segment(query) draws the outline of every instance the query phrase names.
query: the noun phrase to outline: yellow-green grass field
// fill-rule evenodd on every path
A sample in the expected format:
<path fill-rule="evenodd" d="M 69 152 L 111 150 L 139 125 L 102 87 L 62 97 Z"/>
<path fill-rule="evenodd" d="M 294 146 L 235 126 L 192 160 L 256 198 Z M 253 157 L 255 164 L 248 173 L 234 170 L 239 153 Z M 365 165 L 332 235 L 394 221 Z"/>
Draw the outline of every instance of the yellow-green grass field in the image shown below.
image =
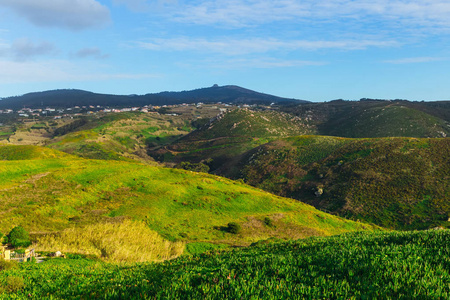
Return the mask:
<path fill-rule="evenodd" d="M 279 197 L 244 184 L 209 174 L 150 166 L 145 164 L 130 162 L 80 159 L 60 152 L 39 147 L 32 147 L 35 151 L 23 156 L 21 160 L 4 160 L 0 163 L 0 232 L 6 233 L 19 224 L 32 233 L 38 242 L 50 233 L 97 224 L 110 223 L 120 223 L 126 220 L 133 220 L 145 223 L 149 228 L 171 241 L 215 243 L 244 246 L 256 241 L 273 237 L 288 239 L 339 234 L 350 231 L 372 230 L 376 227 L 326 214 L 296 200 Z M 236 222 L 241 228 L 241 232 L 234 234 L 229 232 L 228 227 L 229 222 Z M 38 153 L 49 151 L 55 155 L 53 159 L 48 153 L 43 159 L 37 159 Z M 18 153 L 24 146 L 16 146 Z M 5 155 L 4 159 L 17 158 Z"/>

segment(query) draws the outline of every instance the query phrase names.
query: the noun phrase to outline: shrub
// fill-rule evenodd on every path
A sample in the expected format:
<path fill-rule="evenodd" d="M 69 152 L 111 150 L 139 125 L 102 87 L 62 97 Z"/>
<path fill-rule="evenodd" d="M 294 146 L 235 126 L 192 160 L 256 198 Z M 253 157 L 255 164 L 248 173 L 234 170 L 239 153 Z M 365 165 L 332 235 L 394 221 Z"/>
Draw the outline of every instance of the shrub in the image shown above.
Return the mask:
<path fill-rule="evenodd" d="M 28 233 L 24 228 L 20 226 L 15 226 L 10 232 L 7 237 L 10 244 L 14 247 L 27 247 L 32 244 L 31 243 L 30 238 Z"/>
<path fill-rule="evenodd" d="M 8 261 L 1 259 L 0 260 L 0 272 L 4 270 L 7 270 L 12 269 L 17 267 L 17 263 L 14 261 Z"/>
<path fill-rule="evenodd" d="M 16 292 L 24 287 L 24 281 L 22 277 L 14 276 L 8 276 L 6 280 L 6 291 L 12 293 Z"/>
<path fill-rule="evenodd" d="M 264 224 L 269 227 L 273 227 L 273 223 L 272 219 L 268 218 L 270 217 L 265 217 L 264 220 Z"/>
<path fill-rule="evenodd" d="M 241 232 L 242 230 L 241 226 L 237 223 L 235 222 L 232 222 L 228 223 L 228 232 L 235 234 L 237 234 Z"/>
<path fill-rule="evenodd" d="M 198 163 L 182 162 L 180 164 L 175 167 L 178 168 L 196 172 L 201 172 L 208 173 L 210 169 L 210 167 L 202 162 Z"/>

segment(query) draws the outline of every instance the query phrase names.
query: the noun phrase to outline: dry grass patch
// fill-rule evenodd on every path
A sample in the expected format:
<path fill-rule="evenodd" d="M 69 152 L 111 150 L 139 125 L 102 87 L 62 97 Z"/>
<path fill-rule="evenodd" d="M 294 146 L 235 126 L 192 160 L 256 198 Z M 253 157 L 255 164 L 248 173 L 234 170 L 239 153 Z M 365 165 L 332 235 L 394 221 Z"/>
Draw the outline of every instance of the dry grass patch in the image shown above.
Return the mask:
<path fill-rule="evenodd" d="M 69 228 L 57 234 L 47 235 L 38 239 L 36 247 L 37 251 L 60 251 L 64 253 L 75 253 L 87 255 L 93 255 L 105 261 L 112 262 L 141 262 L 158 261 L 170 259 L 177 257 L 183 253 L 185 245 L 181 242 L 171 242 L 163 238 L 156 232 L 149 229 L 144 223 L 127 220 L 121 223 L 102 223 L 76 228 Z"/>

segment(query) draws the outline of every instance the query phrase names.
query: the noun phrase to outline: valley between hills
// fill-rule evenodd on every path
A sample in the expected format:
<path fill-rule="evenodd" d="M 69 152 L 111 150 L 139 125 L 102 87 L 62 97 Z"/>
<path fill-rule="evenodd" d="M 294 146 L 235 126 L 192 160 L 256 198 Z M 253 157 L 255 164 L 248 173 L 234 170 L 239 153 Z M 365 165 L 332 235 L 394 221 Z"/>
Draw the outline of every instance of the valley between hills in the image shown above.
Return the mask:
<path fill-rule="evenodd" d="M 424 102 L 367 99 L 318 103 L 276 97 L 233 86 L 215 87 L 177 93 L 167 92 L 142 96 L 103 95 L 74 90 L 63 90 L 29 94 L 0 100 L 0 237 L 6 247 L 10 247 L 12 229 L 19 225 L 27 232 L 31 247 L 44 256 L 61 251 L 67 258 L 48 258 L 42 263 L 14 263 L 0 259 L 0 299 L 76 299 L 89 297 L 111 299 L 215 299 L 219 298 L 272 299 L 448 298 L 450 273 L 447 242 L 450 235 L 450 147 L 450 101 Z"/>

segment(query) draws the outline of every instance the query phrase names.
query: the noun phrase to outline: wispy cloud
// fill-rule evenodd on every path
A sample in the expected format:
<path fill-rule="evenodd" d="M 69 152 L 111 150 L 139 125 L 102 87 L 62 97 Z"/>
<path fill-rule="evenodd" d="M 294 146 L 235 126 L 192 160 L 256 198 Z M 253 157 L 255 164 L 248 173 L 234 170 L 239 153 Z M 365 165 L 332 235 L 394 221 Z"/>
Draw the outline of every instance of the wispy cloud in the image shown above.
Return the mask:
<path fill-rule="evenodd" d="M 135 12 L 139 12 L 160 11 L 166 8 L 170 7 L 174 7 L 179 2 L 176 0 L 140 0 L 112 0 L 113 3 L 117 5 L 119 4 L 124 5 L 130 10 Z"/>
<path fill-rule="evenodd" d="M 285 68 L 299 67 L 316 66 L 323 66 L 329 63 L 322 61 L 293 60 L 287 60 L 272 58 L 262 57 L 264 58 L 254 58 L 248 59 L 244 58 L 240 59 L 230 59 L 219 62 L 215 61 L 210 61 L 204 62 L 204 65 L 208 67 L 223 69 L 239 69 L 244 68 L 246 69 L 251 68 L 262 69 Z M 199 61 L 195 63 L 198 65 Z"/>
<path fill-rule="evenodd" d="M 186 5 L 183 9 L 174 12 L 173 16 L 176 21 L 198 24 L 208 24 L 222 25 L 234 27 L 242 27 L 251 26 L 257 24 L 308 16 L 311 13 L 310 4 L 297 1 L 288 0 L 282 1 L 272 1 L 264 0 L 260 1 L 248 0 L 241 1 L 237 0 L 217 0 L 215 1 L 198 1 L 193 4 Z"/>
<path fill-rule="evenodd" d="M 0 70 L 6 70 L 0 73 L 0 82 L 3 84 L 28 83 L 45 82 L 68 82 L 91 81 L 100 81 L 112 79 L 133 79 L 156 78 L 161 77 L 161 74 L 141 73 L 123 73 L 112 72 L 108 70 L 101 72 L 101 67 L 97 66 L 76 64 L 65 60 L 52 60 L 36 62 L 32 61 L 16 61 L 0 60 Z"/>
<path fill-rule="evenodd" d="M 54 54 L 56 51 L 54 45 L 46 41 L 41 41 L 43 42 L 36 43 L 27 38 L 21 38 L 14 41 L 10 47 L 11 54 L 18 60 L 26 60 L 33 57 L 38 56 Z"/>
<path fill-rule="evenodd" d="M 406 64 L 423 63 L 440 61 L 447 60 L 447 59 L 440 57 L 411 57 L 409 58 L 404 58 L 393 60 L 387 60 L 383 61 L 384 63 L 397 64 Z"/>
<path fill-rule="evenodd" d="M 135 46 L 154 51 L 194 51 L 219 53 L 229 55 L 242 55 L 254 53 L 264 53 L 272 51 L 285 50 L 291 51 L 300 50 L 335 49 L 350 50 L 356 50 L 365 49 L 369 47 L 389 47 L 398 46 L 397 41 L 361 40 L 325 41 L 291 40 L 280 40 L 272 38 L 262 38 L 240 39 L 226 38 L 210 40 L 200 38 L 196 38 L 180 37 L 182 38 L 164 39 L 154 39 L 150 41 L 144 41 L 135 42 Z"/>
<path fill-rule="evenodd" d="M 32 23 L 38 26 L 45 27 L 54 27 L 73 30 L 81 30 L 101 26 L 110 22 L 110 13 L 108 8 L 95 0 L 7 0 L 0 0 L 0 6 L 7 7 L 11 9 L 21 16 L 26 18 Z"/>
<path fill-rule="evenodd" d="M 109 57 L 109 55 L 107 54 L 103 54 L 101 50 L 100 49 L 96 47 L 91 47 L 93 48 L 84 48 L 77 51 L 73 56 L 79 58 L 88 58 L 103 59 Z"/>
<path fill-rule="evenodd" d="M 411 25 L 446 28 L 450 28 L 450 2 L 446 0 L 417 0 L 413 1 L 395 0 L 320 0 L 282 0 L 278 1 L 266 0 L 204 0 L 191 2 L 185 5 L 179 5 L 178 9 L 173 9 L 167 12 L 175 21 L 196 24 L 235 27 L 237 28 L 288 20 L 298 22 L 339 22 L 347 20 L 356 20 L 363 23 L 368 22 L 391 22 L 394 27 L 399 23 L 405 23 Z"/>

